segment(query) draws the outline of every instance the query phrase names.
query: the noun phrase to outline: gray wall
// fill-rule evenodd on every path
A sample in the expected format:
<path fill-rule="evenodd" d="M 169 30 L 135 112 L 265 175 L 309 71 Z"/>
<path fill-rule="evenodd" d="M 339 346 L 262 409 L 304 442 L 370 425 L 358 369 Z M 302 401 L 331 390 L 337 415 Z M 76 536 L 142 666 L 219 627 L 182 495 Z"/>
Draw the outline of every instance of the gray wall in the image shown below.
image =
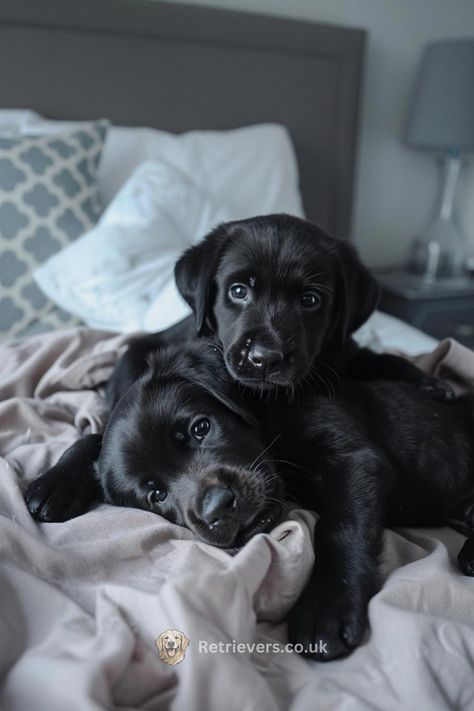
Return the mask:
<path fill-rule="evenodd" d="M 431 214 L 439 188 L 439 177 L 432 155 L 412 152 L 402 146 L 400 136 L 416 67 L 422 48 L 428 41 L 441 38 L 474 35 L 474 1 L 469 0 L 185 0 L 186 3 L 273 14 L 365 28 L 370 31 L 363 108 L 362 128 L 354 212 L 354 237 L 363 257 L 371 265 L 384 265 L 402 261 L 410 241 Z M 458 196 L 458 204 L 460 219 L 474 255 L 474 156 L 464 173 Z"/>

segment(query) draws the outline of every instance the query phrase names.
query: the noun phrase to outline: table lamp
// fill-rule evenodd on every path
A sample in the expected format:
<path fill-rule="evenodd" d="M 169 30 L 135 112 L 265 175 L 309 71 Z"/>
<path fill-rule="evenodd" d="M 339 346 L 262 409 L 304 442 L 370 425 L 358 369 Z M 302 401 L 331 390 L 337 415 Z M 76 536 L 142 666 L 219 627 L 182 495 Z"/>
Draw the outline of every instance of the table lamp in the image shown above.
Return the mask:
<path fill-rule="evenodd" d="M 433 152 L 441 156 L 443 164 L 444 180 L 437 210 L 427 229 L 415 241 L 411 250 L 409 270 L 423 275 L 426 281 L 433 281 L 439 277 L 454 277 L 462 275 L 465 268 L 466 244 L 453 212 L 454 198 L 461 166 L 461 155 L 474 150 L 474 39 L 457 39 L 435 42 L 427 46 L 422 59 L 412 99 L 406 130 L 405 143 L 415 149 Z"/>

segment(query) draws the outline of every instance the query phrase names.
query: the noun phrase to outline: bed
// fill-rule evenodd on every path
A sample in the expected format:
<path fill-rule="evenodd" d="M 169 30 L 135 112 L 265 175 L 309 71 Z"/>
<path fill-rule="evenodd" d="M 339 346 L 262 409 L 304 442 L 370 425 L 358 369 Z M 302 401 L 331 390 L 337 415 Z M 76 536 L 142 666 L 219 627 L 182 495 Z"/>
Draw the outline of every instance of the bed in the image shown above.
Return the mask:
<path fill-rule="evenodd" d="M 317 517 L 300 509 L 270 534 L 256 536 L 242 551 L 224 552 L 194 541 L 190 533 L 147 512 L 103 506 L 64 524 L 35 524 L 21 498 L 26 484 L 51 463 L 81 434 L 102 431 L 108 414 L 98 386 L 106 380 L 135 327 L 158 329 L 164 301 L 139 320 L 133 311 L 121 335 L 97 320 L 89 327 L 58 328 L 21 339 L 5 341 L 0 347 L 0 671 L 2 678 L 1 709 L 197 709 L 330 709 L 473 708 L 474 584 L 458 572 L 454 558 L 464 539 L 452 529 L 386 531 L 383 567 L 387 580 L 370 605 L 370 633 L 360 648 L 346 660 L 317 665 L 286 649 L 284 616 L 302 588 L 314 557 L 310 538 Z M 0 8 L 0 109 L 16 109 L 27 133 L 51 144 L 59 130 L 84 131 L 83 123 L 105 118 L 114 127 L 136 128 L 142 147 L 155 130 L 178 136 L 187 131 L 211 133 L 213 152 L 226 131 L 241 145 L 241 130 L 255 125 L 285 128 L 251 136 L 250 148 L 267 140 L 276 173 L 281 155 L 287 160 L 279 189 L 290 183 L 302 198 L 290 204 L 342 239 L 350 239 L 365 31 L 219 10 L 134 0 L 4 0 Z M 357 337 L 375 347 L 400 349 L 413 354 L 434 349 L 436 342 L 411 328 L 377 314 Z M 128 174 L 102 187 L 102 205 L 108 228 L 130 213 Z M 167 198 L 195 207 L 203 222 L 215 220 L 222 206 L 200 194 L 205 176 Z M 183 661 L 173 668 L 161 662 L 154 640 L 171 627 L 191 640 Z M 165 186 L 186 165 L 161 167 L 146 184 Z M 82 252 L 70 252 L 68 270 L 94 251 L 94 241 L 83 243 Z M 163 270 L 168 275 L 176 250 L 184 246 L 176 236 L 177 244 L 168 245 Z M 130 135 L 106 126 L 116 150 Z M 124 161 L 117 152 L 106 175 L 115 180 Z M 183 140 L 196 151 L 203 136 Z M 66 262 L 60 260 L 54 273 L 58 280 Z M 95 141 L 101 141 L 102 126 L 95 127 Z M 2 145 L 8 151 L 19 133 Z M 61 298 L 71 296 L 64 285 Z M 300 184 L 295 187 L 295 163 Z"/>

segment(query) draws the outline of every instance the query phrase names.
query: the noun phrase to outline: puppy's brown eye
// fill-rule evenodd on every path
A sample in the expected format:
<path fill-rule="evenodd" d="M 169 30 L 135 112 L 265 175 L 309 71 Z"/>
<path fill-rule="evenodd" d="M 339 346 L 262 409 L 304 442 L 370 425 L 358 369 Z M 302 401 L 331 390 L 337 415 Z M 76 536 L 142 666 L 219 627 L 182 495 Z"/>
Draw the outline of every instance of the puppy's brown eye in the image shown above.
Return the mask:
<path fill-rule="evenodd" d="M 301 300 L 301 304 L 303 308 L 312 309 L 320 308 L 322 301 L 321 297 L 317 293 L 313 292 L 307 292 L 303 294 Z"/>
<path fill-rule="evenodd" d="M 245 300 L 249 297 L 249 292 L 248 287 L 241 283 L 231 284 L 231 286 L 229 289 L 229 295 L 232 300 L 241 301 Z"/>
<path fill-rule="evenodd" d="M 209 419 L 205 417 L 200 418 L 193 423 L 191 427 L 191 433 L 193 437 L 199 441 L 203 440 L 210 430 L 211 425 Z"/>
<path fill-rule="evenodd" d="M 163 490 L 155 489 L 148 494 L 148 500 L 149 504 L 153 507 L 164 502 L 166 499 L 168 494 L 166 490 L 162 489 Z"/>

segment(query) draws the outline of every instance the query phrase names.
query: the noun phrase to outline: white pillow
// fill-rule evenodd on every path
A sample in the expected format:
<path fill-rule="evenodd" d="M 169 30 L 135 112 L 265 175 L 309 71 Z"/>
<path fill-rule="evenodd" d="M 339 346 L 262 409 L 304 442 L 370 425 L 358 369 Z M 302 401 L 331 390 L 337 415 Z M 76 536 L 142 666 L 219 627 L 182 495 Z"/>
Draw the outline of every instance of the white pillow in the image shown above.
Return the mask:
<path fill-rule="evenodd" d="M 23 109 L 0 109 L 0 136 L 5 137 L 5 136 L 20 135 L 24 132 L 26 132 L 26 127 L 42 120 L 40 116 L 31 110 Z"/>
<path fill-rule="evenodd" d="M 184 249 L 200 239 L 217 224 L 227 220 L 228 216 L 195 184 L 184 174 L 170 164 L 147 161 L 140 166 L 119 192 L 94 228 L 52 257 L 33 273 L 34 279 L 46 295 L 64 309 L 78 315 L 88 326 L 114 331 L 161 330 L 178 321 L 189 313 L 189 309 L 175 287 L 173 271 L 175 262 Z"/>
<path fill-rule="evenodd" d="M 427 334 L 395 317 L 380 311 L 376 311 L 354 335 L 355 340 L 362 346 L 370 348 L 377 352 L 392 351 L 394 350 L 413 355 L 432 351 L 439 342 Z"/>
<path fill-rule="evenodd" d="M 107 205 L 137 166 L 147 160 L 159 160 L 174 166 L 191 177 L 217 203 L 225 206 L 230 219 L 241 219 L 257 215 L 283 212 L 304 217 L 296 157 L 288 130 L 282 125 L 268 123 L 224 131 L 193 131 L 177 135 L 150 128 L 109 127 L 98 173 L 98 178 L 102 202 Z M 81 122 L 54 121 L 44 119 L 33 111 L 21 116 L 20 133 L 35 134 L 66 131 L 79 126 Z"/>

